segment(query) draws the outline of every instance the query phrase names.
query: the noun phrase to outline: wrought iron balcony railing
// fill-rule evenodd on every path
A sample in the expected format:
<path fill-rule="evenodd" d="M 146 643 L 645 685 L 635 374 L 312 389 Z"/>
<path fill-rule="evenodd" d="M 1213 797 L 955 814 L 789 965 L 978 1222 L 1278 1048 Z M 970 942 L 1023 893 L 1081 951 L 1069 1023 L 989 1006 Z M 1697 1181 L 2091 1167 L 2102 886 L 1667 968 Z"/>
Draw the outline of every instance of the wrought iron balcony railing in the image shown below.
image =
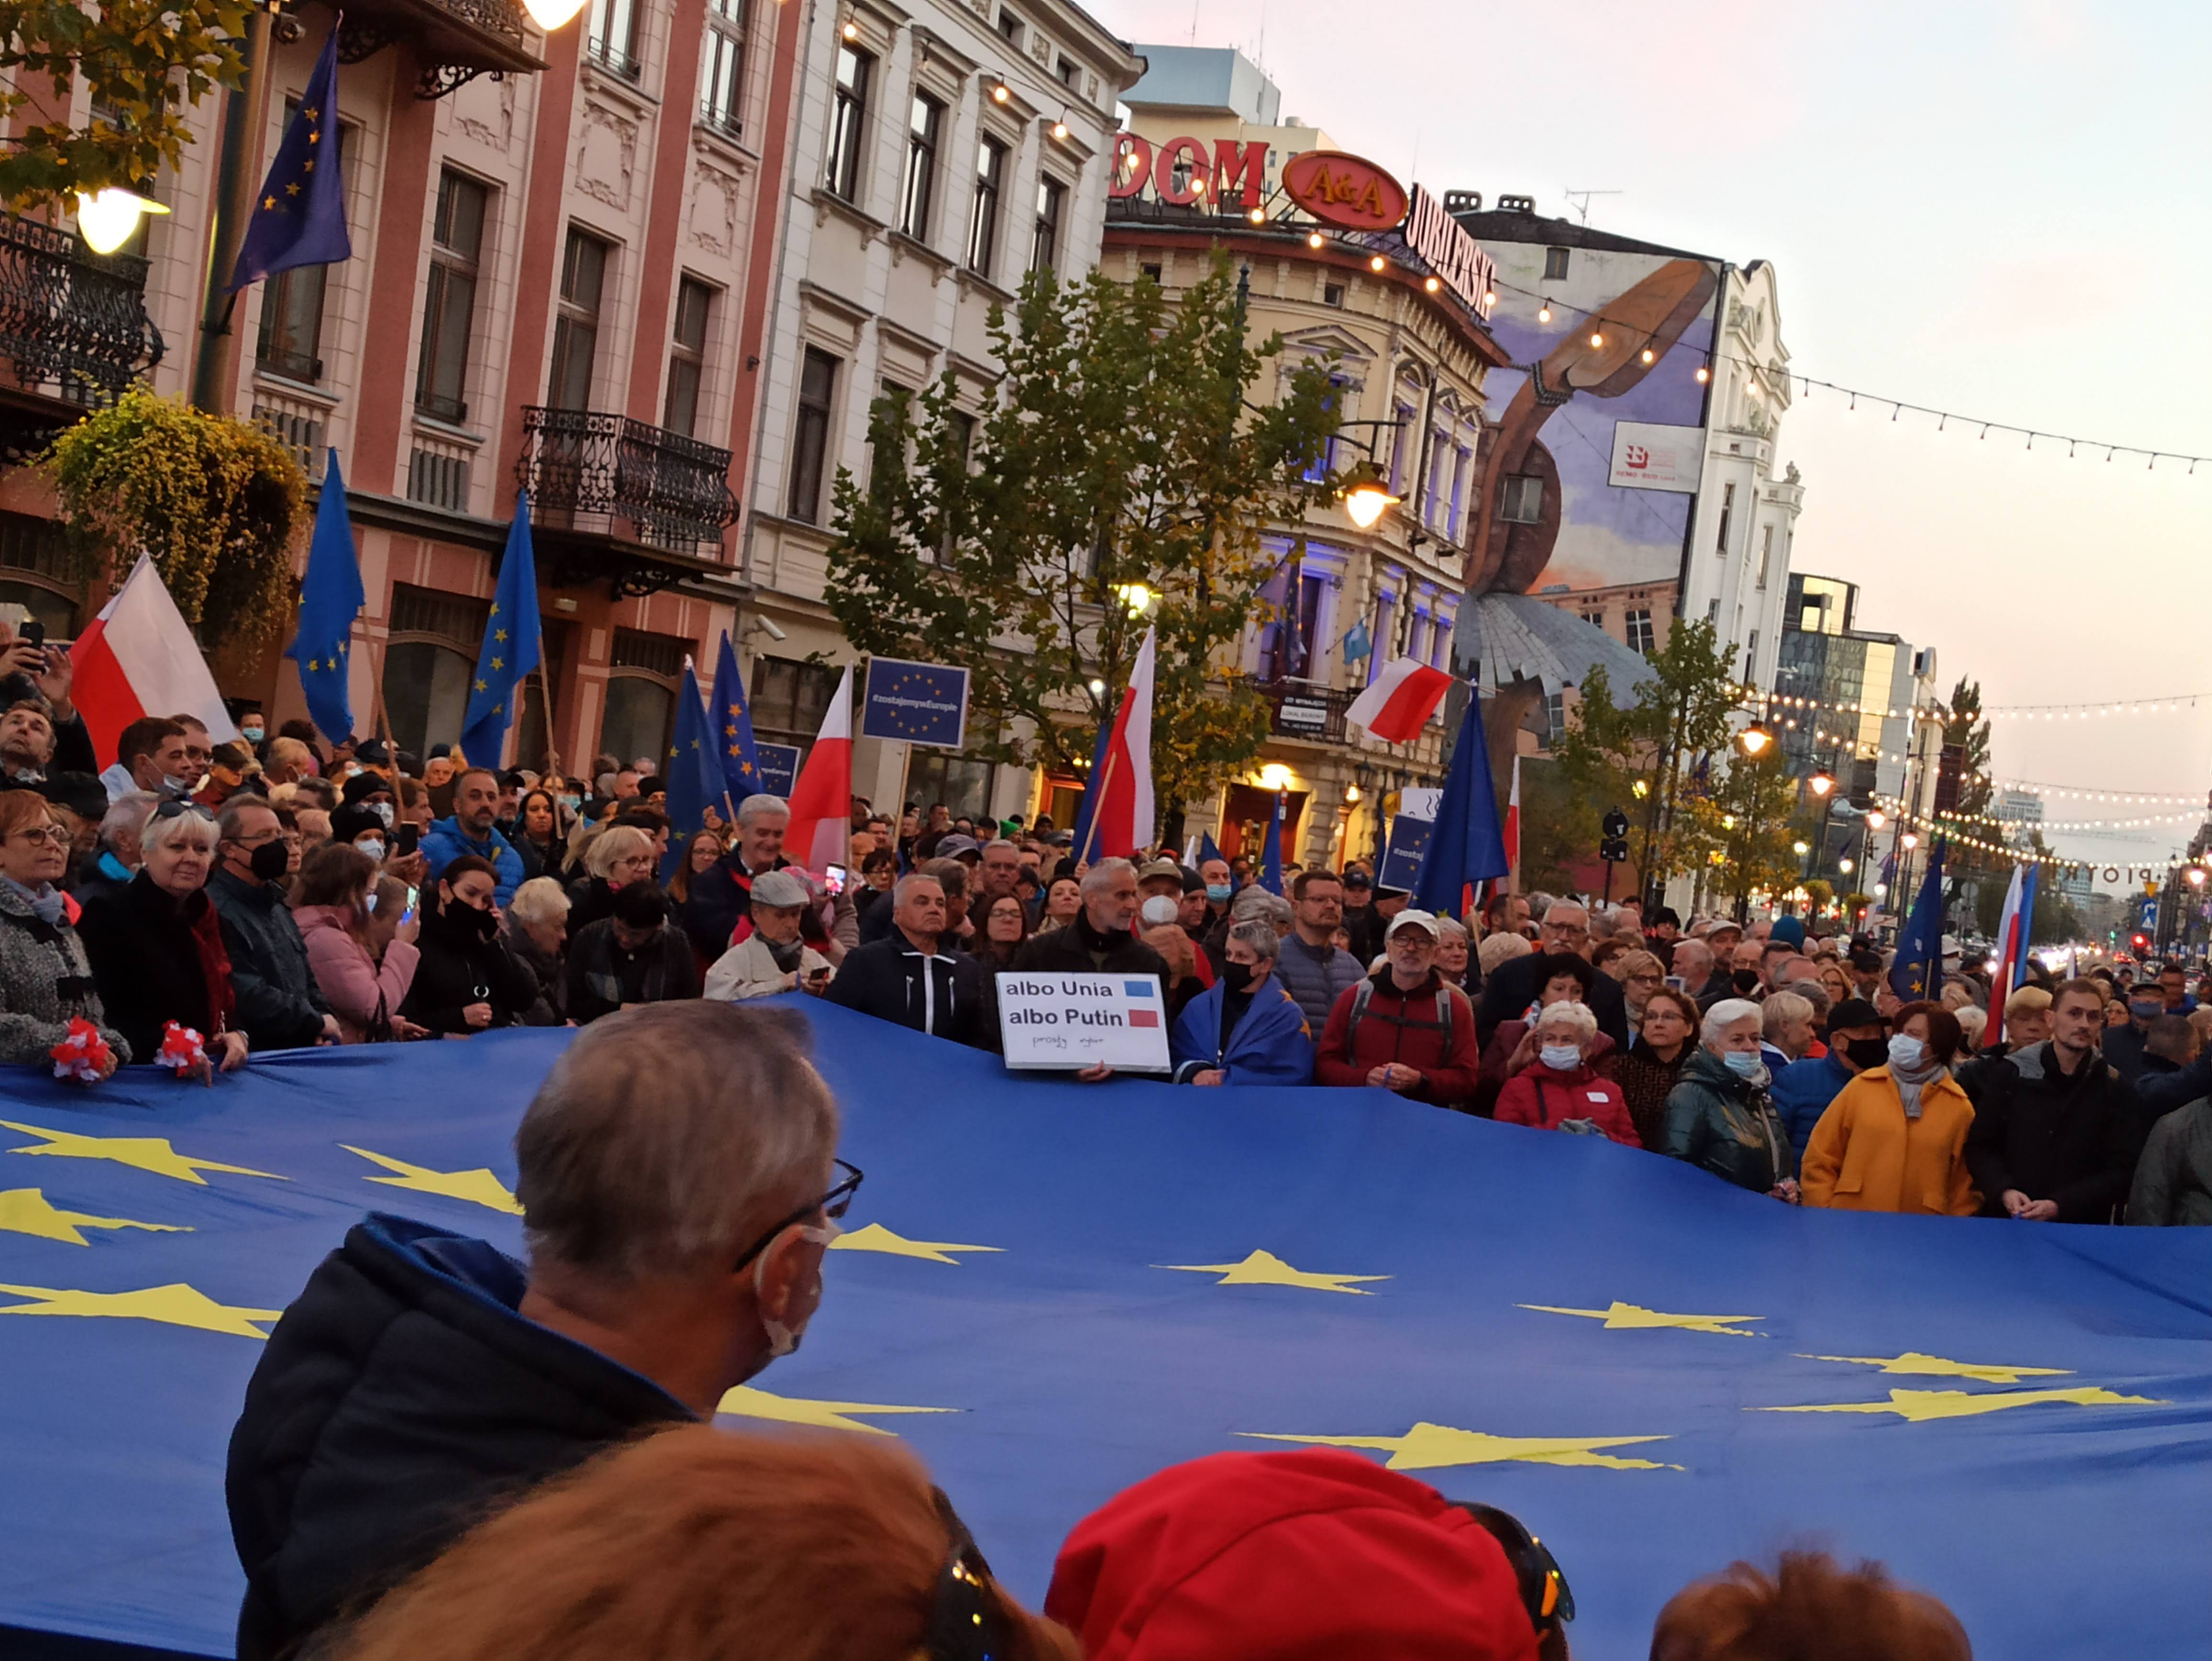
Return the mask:
<path fill-rule="evenodd" d="M 721 531 L 737 518 L 738 503 L 727 484 L 731 452 L 611 412 L 527 406 L 523 410 L 525 441 L 516 478 L 532 494 L 533 520 L 634 539 L 654 547 L 685 553 L 719 544 Z"/>
<path fill-rule="evenodd" d="M 0 215 L 0 357 L 12 360 L 19 386 L 67 403 L 90 407 L 106 404 L 160 360 L 166 348 L 143 304 L 149 261 L 135 255 L 95 255 L 71 232 L 11 215 Z"/>

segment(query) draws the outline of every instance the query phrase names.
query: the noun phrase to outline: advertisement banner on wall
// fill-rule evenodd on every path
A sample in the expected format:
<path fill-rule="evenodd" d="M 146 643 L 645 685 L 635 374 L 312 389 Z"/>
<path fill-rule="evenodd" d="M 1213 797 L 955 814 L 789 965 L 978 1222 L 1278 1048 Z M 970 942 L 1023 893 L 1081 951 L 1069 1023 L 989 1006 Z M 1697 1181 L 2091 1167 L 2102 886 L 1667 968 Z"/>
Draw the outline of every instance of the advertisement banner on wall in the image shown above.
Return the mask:
<path fill-rule="evenodd" d="M 1642 490 L 1695 492 L 1699 484 L 1702 459 L 1702 428 L 1622 421 L 1614 423 L 1609 483 L 1617 487 Z"/>

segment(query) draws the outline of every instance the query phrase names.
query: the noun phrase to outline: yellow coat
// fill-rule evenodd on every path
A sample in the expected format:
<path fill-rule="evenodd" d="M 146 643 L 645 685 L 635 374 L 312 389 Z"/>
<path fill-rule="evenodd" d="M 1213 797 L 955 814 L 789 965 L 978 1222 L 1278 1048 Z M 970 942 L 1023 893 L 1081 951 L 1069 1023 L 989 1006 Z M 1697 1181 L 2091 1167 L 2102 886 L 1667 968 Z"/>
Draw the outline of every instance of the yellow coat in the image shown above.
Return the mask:
<path fill-rule="evenodd" d="M 1909 1120 L 1887 1066 L 1870 1069 L 1849 1082 L 1826 1110 L 1810 1137 L 1801 1170 L 1802 1202 L 1804 1205 L 1864 1211 L 1960 1216 L 1972 1215 L 1981 1204 L 1964 1161 L 1964 1149 L 1974 1109 L 1961 1087 L 1948 1074 L 1923 1086 L 1920 1116 Z"/>

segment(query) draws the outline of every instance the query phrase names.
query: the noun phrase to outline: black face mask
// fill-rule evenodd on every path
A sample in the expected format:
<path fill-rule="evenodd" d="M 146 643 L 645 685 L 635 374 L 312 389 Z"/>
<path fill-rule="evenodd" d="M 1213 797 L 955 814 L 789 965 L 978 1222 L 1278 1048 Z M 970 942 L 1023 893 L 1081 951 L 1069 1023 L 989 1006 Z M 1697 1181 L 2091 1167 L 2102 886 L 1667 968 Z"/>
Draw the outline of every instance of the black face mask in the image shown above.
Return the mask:
<path fill-rule="evenodd" d="M 1219 977 L 1229 993 L 1241 994 L 1247 990 L 1255 978 L 1255 965 L 1230 961 L 1224 963 Z"/>
<path fill-rule="evenodd" d="M 289 861 L 289 849 L 283 838 L 279 837 L 257 846 L 250 855 L 250 867 L 253 877 L 264 883 L 283 878 L 288 871 Z"/>
<path fill-rule="evenodd" d="M 1757 971 L 1747 969 L 1735 970 L 1731 977 L 1731 983 L 1735 990 L 1741 993 L 1748 994 L 1759 985 L 1759 977 Z"/>
<path fill-rule="evenodd" d="M 1844 1045 L 1844 1053 L 1856 1069 L 1863 1071 L 1886 1064 L 1887 1060 L 1887 1041 L 1878 1037 L 1849 1039 Z"/>
<path fill-rule="evenodd" d="M 459 928 L 486 939 L 489 939 L 498 928 L 497 920 L 489 910 L 479 910 L 455 898 L 447 908 L 447 914 Z"/>

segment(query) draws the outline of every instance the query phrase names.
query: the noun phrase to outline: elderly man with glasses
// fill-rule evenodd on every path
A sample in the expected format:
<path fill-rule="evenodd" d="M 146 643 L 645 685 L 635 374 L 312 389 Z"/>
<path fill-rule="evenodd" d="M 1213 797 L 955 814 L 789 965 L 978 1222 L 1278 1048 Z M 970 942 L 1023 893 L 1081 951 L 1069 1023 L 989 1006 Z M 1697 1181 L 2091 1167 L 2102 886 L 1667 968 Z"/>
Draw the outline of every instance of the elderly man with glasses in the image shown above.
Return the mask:
<path fill-rule="evenodd" d="M 1486 979 L 1478 1014 L 1479 1040 L 1485 1047 L 1500 1024 L 1524 1018 L 1541 989 L 1535 977 L 1545 955 L 1565 952 L 1588 958 L 1591 944 L 1589 913 L 1583 906 L 1570 900 L 1553 901 L 1543 913 L 1537 953 L 1507 962 Z M 1606 974 L 1594 978 L 1588 1003 L 1601 1030 L 1624 1054 L 1629 1047 L 1631 1036 L 1622 984 Z"/>
<path fill-rule="evenodd" d="M 217 818 L 219 863 L 206 888 L 219 919 L 236 1002 L 236 1020 L 255 1052 L 340 1042 L 342 1034 L 312 971 L 307 949 L 285 897 L 283 883 L 294 855 L 276 812 L 259 796 L 237 794 L 228 800 Z"/>
<path fill-rule="evenodd" d="M 393 1215 L 370 1215 L 319 1267 L 269 1337 L 230 1443 L 227 1488 L 232 1531 L 248 1585 L 237 1633 L 240 1661 L 292 1654 L 438 1554 L 494 1506 L 656 1427 L 712 1418 L 726 1394 L 796 1348 L 823 1293 L 823 1255 L 861 1177 L 836 1159 L 839 1110 L 805 1053 L 803 1025 L 779 1009 L 692 1001 L 627 1007 L 586 1029 L 556 1063 L 524 1115 L 514 1140 L 527 1262 L 514 1262 L 484 1241 Z"/>

